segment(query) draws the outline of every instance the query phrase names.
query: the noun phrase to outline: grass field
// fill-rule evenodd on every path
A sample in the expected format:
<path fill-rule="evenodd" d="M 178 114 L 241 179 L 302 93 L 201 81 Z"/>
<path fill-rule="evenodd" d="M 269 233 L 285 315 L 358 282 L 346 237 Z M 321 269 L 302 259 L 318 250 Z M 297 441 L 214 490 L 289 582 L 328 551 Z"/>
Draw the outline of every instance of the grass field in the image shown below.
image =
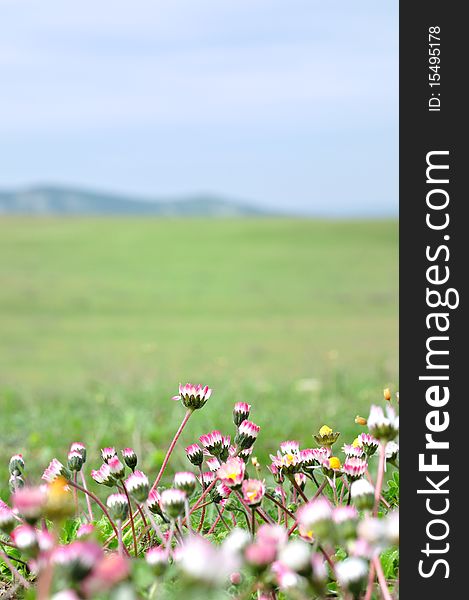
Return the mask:
<path fill-rule="evenodd" d="M 397 386 L 397 231 L 396 221 L 334 222 L 285 219 L 208 220 L 1 218 L 0 225 L 0 393 L 2 434 L 0 472 L 1 488 L 7 477 L 6 460 L 11 452 L 22 451 L 33 474 L 55 454 L 63 460 L 70 441 L 81 440 L 94 449 L 104 444 L 132 445 L 146 454 L 145 467 L 154 470 L 184 411 L 170 400 L 180 380 L 207 383 L 216 390 L 208 406 L 194 415 L 183 438 L 181 448 L 212 427 L 221 427 L 232 433 L 230 424 L 232 403 L 241 399 L 253 404 L 252 418 L 262 426 L 257 452 L 263 460 L 281 439 L 300 438 L 304 446 L 312 444 L 311 433 L 325 422 L 350 436 L 359 431 L 353 420 L 357 413 L 367 413 L 369 402 L 380 399 L 384 385 Z M 174 465 L 185 464 L 184 453 L 177 452 Z M 95 458 L 89 468 L 99 465 Z"/>

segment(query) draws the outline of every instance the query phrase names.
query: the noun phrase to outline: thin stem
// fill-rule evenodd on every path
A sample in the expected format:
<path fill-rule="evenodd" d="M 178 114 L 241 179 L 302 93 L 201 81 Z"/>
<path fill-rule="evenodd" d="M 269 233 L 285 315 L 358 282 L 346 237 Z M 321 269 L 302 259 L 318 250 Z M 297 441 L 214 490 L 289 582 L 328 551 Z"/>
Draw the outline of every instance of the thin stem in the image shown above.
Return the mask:
<path fill-rule="evenodd" d="M 137 558 L 138 552 L 138 548 L 135 530 L 135 526 L 134 522 L 133 511 L 131 501 L 127 490 L 124 481 L 122 481 L 122 487 L 123 489 L 129 505 L 130 520 L 133 540 L 134 548 L 134 554 Z"/>
<path fill-rule="evenodd" d="M 375 567 L 377 575 L 378 580 L 384 600 L 392 600 L 392 597 L 387 586 L 387 584 L 382 568 L 381 562 L 379 556 L 375 556 L 373 559 L 373 563 Z"/>
<path fill-rule="evenodd" d="M 365 597 L 364 595 L 364 600 L 371 600 L 373 589 L 375 574 L 375 566 L 373 561 L 370 565 L 368 577 L 367 587 Z"/>
<path fill-rule="evenodd" d="M 94 519 L 91 504 L 89 496 L 85 493 L 86 503 L 87 503 L 88 515 L 91 523 Z M 83 469 L 80 470 L 82 485 L 85 490 L 88 490 Z"/>
<path fill-rule="evenodd" d="M 294 475 L 289 475 L 289 479 L 297 492 L 307 504 L 308 500 L 308 499 L 297 483 L 295 478 Z"/>
<path fill-rule="evenodd" d="M 294 519 L 296 519 L 295 515 L 290 511 L 279 501 L 273 496 L 269 493 L 265 493 L 265 497 L 267 498 L 273 502 L 286 513 L 286 514 Z"/>
<path fill-rule="evenodd" d="M 206 510 L 205 509 L 206 504 L 205 503 L 202 507 L 202 511 L 198 527 L 197 528 L 197 532 L 199 533 L 202 529 L 205 517 Z M 203 476 L 203 472 L 202 465 L 199 466 L 200 474 L 200 480 L 202 487 L 203 492 L 205 489 L 205 484 Z"/>
<path fill-rule="evenodd" d="M 124 555 L 124 546 L 122 538 L 122 523 L 120 520 L 116 520 L 116 525 L 118 533 L 117 537 L 118 541 L 118 550 L 119 554 Z"/>
<path fill-rule="evenodd" d="M 149 547 L 151 544 L 151 539 L 148 530 L 148 524 L 146 520 L 144 512 L 142 510 L 141 506 L 136 502 L 137 509 L 141 517 L 143 523 L 144 531 L 146 530 L 147 532 L 147 540 Z"/>
<path fill-rule="evenodd" d="M 160 528 L 156 522 L 151 512 L 145 504 L 142 505 L 144 511 L 146 514 L 153 528 L 157 535 L 160 539 L 163 546 L 165 546 L 165 541 L 164 536 Z"/>
<path fill-rule="evenodd" d="M 75 512 L 78 517 L 78 510 L 79 512 L 78 503 L 78 499 L 77 492 L 76 488 L 73 489 L 73 493 L 75 508 Z M 77 473 L 75 470 L 73 473 L 73 477 L 74 483 L 77 483 Z"/>
<path fill-rule="evenodd" d="M 216 509 L 220 517 L 220 519 L 224 526 L 227 531 L 230 531 L 230 528 L 223 516 L 223 507 L 221 510 L 220 507 L 217 505 L 219 504 L 215 504 Z"/>
<path fill-rule="evenodd" d="M 284 521 L 285 527 L 288 527 L 288 512 L 285 507 L 286 503 L 286 500 L 285 491 L 283 488 L 283 486 L 280 487 L 281 491 L 281 492 L 283 507 Z M 271 499 L 274 498 L 270 496 Z"/>
<path fill-rule="evenodd" d="M 379 448 L 379 463 L 378 467 L 377 480 L 375 490 L 375 502 L 373 512 L 373 516 L 376 517 L 378 513 L 379 505 L 381 496 L 381 492 L 384 478 L 385 456 L 385 448 L 384 444 L 380 441 Z"/>
<path fill-rule="evenodd" d="M 151 488 L 151 491 L 153 491 L 159 483 L 163 475 L 170 457 L 177 442 L 181 434 L 189 419 L 193 412 L 192 410 L 188 409 L 174 437 L 169 447 L 164 460 L 161 467 L 156 479 Z"/>
<path fill-rule="evenodd" d="M 252 534 L 253 538 L 255 537 L 256 529 L 256 519 L 255 514 L 256 516 L 256 510 L 254 506 L 251 510 L 252 524 Z"/>

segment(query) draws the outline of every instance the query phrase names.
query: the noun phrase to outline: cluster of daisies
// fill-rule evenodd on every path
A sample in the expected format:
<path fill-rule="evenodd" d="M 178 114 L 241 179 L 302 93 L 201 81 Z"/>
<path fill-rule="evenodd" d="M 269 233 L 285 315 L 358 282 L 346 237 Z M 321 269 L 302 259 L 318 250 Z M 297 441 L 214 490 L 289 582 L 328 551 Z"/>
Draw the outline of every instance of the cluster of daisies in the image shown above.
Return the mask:
<path fill-rule="evenodd" d="M 10 457 L 10 504 L 0 500 L 0 560 L 11 573 L 11 584 L 15 589 L 36 587 L 38 597 L 71 600 L 113 594 L 119 589 L 135 594 L 138 587 L 135 565 L 141 560 L 152 575 L 151 597 L 158 598 L 159 581 L 168 580 L 190 597 L 190 590 L 226 590 L 237 596 L 275 600 L 280 590 L 289 598 L 326 597 L 332 589 L 344 598 L 370 597 L 376 585 L 387 600 L 397 593 L 397 583 L 385 581 L 379 557 L 385 549 L 398 544 L 398 514 L 383 496 L 383 485 L 389 464 L 398 469 L 398 421 L 389 391 L 385 390 L 386 407 L 372 406 L 368 419 L 357 417 L 356 423 L 369 427 L 348 444 L 342 444 L 340 456 L 333 450 L 341 435 L 324 424 L 314 436 L 315 447 L 301 448 L 298 440 L 283 441 L 264 472 L 253 451 L 261 428 L 250 419 L 251 406 L 244 402 L 236 403 L 233 410 L 234 436 L 226 435 L 217 430 L 205 434 L 185 448 L 189 469 L 168 475 L 171 455 L 190 416 L 206 404 L 213 392 L 208 386 L 185 384 L 174 398 L 187 410 L 155 478 L 138 469 L 139 459 L 134 449 L 102 448 L 100 466 L 87 470 L 87 451 L 83 443 L 73 443 L 64 462 L 54 458 L 43 473 L 43 485 L 33 486 L 25 476 L 25 462 L 21 454 Z M 72 541 L 65 542 L 60 529 L 73 522 Z M 92 490 L 110 488 L 106 498 Z"/>

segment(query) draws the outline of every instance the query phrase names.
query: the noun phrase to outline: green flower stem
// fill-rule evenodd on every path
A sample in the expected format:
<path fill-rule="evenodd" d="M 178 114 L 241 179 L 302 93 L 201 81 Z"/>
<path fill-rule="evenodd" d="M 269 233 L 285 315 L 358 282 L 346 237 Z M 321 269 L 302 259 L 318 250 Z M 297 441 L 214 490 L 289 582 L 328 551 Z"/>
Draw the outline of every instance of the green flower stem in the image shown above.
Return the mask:
<path fill-rule="evenodd" d="M 90 499 L 87 493 L 85 496 L 87 505 L 89 521 L 91 522 L 94 520 Z M 85 477 L 83 470 L 81 468 L 80 472 L 83 489 L 88 490 Z"/>
<path fill-rule="evenodd" d="M 174 437 L 169 447 L 161 467 L 156 479 L 151 488 L 151 491 L 153 491 L 159 483 L 163 475 L 170 457 L 179 438 L 189 419 L 194 410 L 188 409 Z"/>

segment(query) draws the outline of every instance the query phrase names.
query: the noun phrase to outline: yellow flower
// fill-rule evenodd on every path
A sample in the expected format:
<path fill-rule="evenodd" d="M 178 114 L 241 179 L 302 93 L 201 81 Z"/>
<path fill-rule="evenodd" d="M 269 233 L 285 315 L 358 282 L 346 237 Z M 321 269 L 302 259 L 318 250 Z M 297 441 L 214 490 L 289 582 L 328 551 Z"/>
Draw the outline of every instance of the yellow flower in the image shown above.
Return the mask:
<path fill-rule="evenodd" d="M 331 428 L 326 425 L 324 425 L 320 428 L 319 433 L 320 436 L 325 436 L 330 434 L 334 431 Z"/>
<path fill-rule="evenodd" d="M 352 445 L 354 447 L 361 447 L 362 445 L 358 437 L 353 440 Z"/>
<path fill-rule="evenodd" d="M 331 469 L 337 470 L 341 468 L 341 463 L 339 458 L 334 456 L 332 456 L 329 460 L 329 464 Z"/>

